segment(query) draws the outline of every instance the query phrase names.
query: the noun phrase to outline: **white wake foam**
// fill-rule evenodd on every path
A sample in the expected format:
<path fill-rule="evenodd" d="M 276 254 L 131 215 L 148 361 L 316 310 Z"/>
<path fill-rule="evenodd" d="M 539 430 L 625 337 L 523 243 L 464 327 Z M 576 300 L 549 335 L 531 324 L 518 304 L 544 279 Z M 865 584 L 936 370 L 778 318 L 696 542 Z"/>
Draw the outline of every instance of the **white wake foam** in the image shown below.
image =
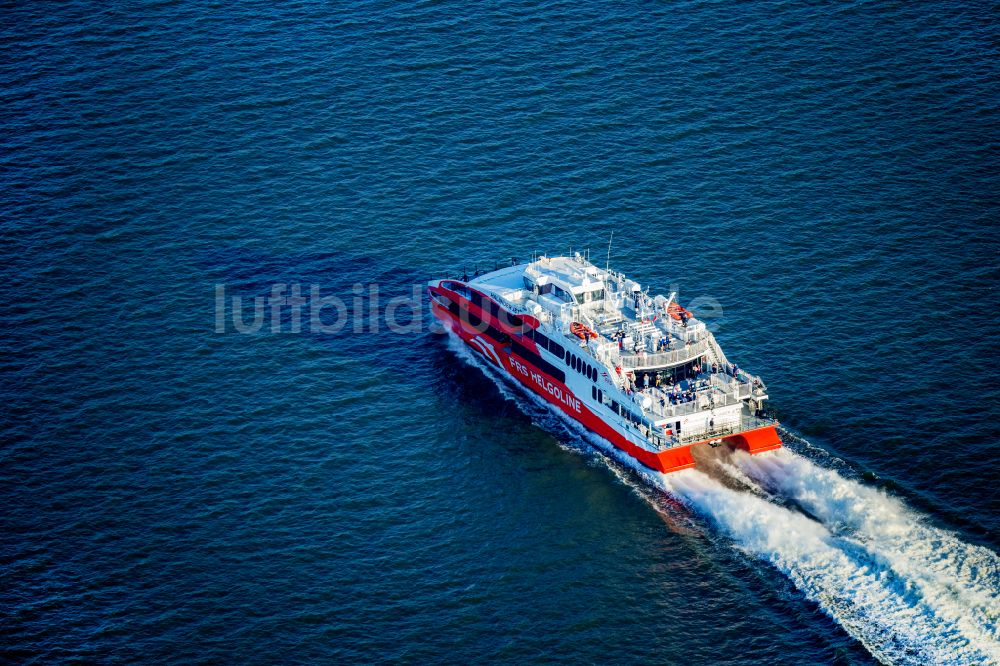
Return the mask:
<path fill-rule="evenodd" d="M 938 595 L 927 595 L 922 592 L 920 578 L 908 570 L 901 572 L 886 566 L 879 556 L 851 537 L 835 535 L 823 525 L 797 512 L 778 506 L 752 494 L 733 491 L 697 470 L 689 470 L 662 477 L 665 487 L 717 524 L 744 551 L 771 563 L 791 579 L 798 589 L 860 641 L 878 659 L 891 663 L 981 664 L 1000 662 L 1000 646 L 975 623 L 968 622 L 962 605 Z"/>
<path fill-rule="evenodd" d="M 560 413 L 560 423 L 614 460 L 634 470 L 649 486 L 665 491 L 717 525 L 740 550 L 773 565 L 882 662 L 905 664 L 1000 664 L 1000 643 L 997 624 L 1000 611 L 1000 558 L 987 549 L 965 543 L 950 533 L 933 527 L 898 500 L 846 478 L 785 449 L 752 457 L 739 453 L 726 473 L 748 484 L 754 492 L 736 492 L 696 469 L 665 475 L 651 472 Z M 507 398 L 524 405 L 523 397 L 535 404 L 531 412 L 551 414 L 546 403 L 528 392 L 514 391 L 500 373 L 477 358 L 460 341 L 450 346 L 464 359 L 484 371 Z M 770 501 L 771 494 L 795 502 L 816 519 Z M 538 419 L 541 427 L 553 427 L 546 419 Z"/>
<path fill-rule="evenodd" d="M 820 466 L 788 449 L 755 456 L 739 455 L 736 462 L 747 474 L 775 492 L 793 500 L 821 521 L 833 532 L 856 538 L 878 563 L 912 586 L 912 593 L 960 626 L 964 634 L 982 644 L 991 646 L 994 660 L 1000 664 L 1000 557 L 986 548 L 966 543 L 950 532 L 927 524 L 927 519 L 907 507 L 898 499 Z"/>

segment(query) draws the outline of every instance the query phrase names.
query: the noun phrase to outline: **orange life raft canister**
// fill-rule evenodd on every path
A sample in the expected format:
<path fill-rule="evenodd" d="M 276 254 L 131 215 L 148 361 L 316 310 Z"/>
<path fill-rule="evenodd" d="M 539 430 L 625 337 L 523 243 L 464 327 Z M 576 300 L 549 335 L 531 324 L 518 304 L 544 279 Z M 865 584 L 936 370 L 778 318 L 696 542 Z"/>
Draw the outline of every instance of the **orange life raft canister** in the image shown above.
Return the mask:
<path fill-rule="evenodd" d="M 582 324 L 578 322 L 571 322 L 570 329 L 571 333 L 585 341 L 588 337 L 596 339 L 598 337 L 597 333 Z"/>
<path fill-rule="evenodd" d="M 668 314 L 675 320 L 682 320 L 682 313 L 687 319 L 692 317 L 691 313 L 677 303 L 675 302 L 671 302 L 667 309 Z"/>

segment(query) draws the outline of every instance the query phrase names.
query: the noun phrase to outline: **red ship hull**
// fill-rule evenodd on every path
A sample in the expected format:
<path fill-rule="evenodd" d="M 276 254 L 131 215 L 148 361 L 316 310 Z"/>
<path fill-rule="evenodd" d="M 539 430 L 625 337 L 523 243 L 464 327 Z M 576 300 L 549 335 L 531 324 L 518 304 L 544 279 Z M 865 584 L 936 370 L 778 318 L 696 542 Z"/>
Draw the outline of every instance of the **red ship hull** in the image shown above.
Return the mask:
<path fill-rule="evenodd" d="M 717 440 L 753 454 L 781 448 L 781 441 L 774 424 L 740 433 L 703 440 L 661 451 L 650 451 L 634 444 L 587 407 L 584 402 L 576 398 L 566 385 L 534 366 L 529 360 L 518 357 L 506 346 L 495 344 L 455 316 L 446 308 L 432 300 L 432 313 L 487 361 L 505 370 L 523 385 L 605 440 L 649 469 L 665 473 L 696 467 L 691 448 Z"/>

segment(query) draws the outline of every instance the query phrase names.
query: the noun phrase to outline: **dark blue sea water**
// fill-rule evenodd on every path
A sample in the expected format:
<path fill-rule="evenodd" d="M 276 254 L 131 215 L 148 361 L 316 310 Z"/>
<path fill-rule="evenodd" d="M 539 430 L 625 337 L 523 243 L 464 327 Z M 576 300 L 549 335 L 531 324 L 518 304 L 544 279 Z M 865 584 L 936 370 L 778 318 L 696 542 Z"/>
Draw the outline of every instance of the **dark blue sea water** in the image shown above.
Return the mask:
<path fill-rule="evenodd" d="M 41 664 L 71 661 L 210 663 L 423 662 L 745 664 L 988 663 L 1000 657 L 1000 502 L 998 498 L 1000 177 L 996 7 L 978 2 L 722 3 L 482 2 L 4 3 L 0 11 L 0 260 L 3 309 L 0 364 L 0 660 Z M 242 321 L 253 322 L 253 299 L 294 284 L 378 312 L 368 287 L 378 284 L 381 303 L 435 277 L 535 251 L 604 253 L 613 230 L 612 265 L 710 318 L 726 354 L 767 380 L 790 450 L 746 468 L 756 490 L 736 493 L 699 473 L 655 480 L 602 458 L 586 438 L 482 373 L 426 324 L 404 336 L 362 321 L 335 334 L 293 329 L 292 306 L 264 310 L 257 334 L 237 333 L 231 297 L 242 298 Z M 226 290 L 218 333 L 216 287 Z"/>

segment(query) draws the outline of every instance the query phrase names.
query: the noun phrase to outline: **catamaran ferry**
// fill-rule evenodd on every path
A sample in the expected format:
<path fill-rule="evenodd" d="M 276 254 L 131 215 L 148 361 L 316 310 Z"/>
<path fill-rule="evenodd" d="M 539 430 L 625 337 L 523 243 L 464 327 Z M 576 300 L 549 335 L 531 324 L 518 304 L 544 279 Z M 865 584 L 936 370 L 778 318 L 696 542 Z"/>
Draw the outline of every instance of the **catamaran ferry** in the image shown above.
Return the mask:
<path fill-rule="evenodd" d="M 705 324 L 673 300 L 675 295 L 650 297 L 640 284 L 609 268 L 600 269 L 579 253 L 573 256 L 539 257 L 467 279 L 438 279 L 428 284 L 433 314 L 491 364 L 624 453 L 654 471 L 671 472 L 694 467 L 701 447 L 731 446 L 753 454 L 781 447 L 776 422 L 765 417 L 766 388 L 763 382 L 728 360 Z"/>

